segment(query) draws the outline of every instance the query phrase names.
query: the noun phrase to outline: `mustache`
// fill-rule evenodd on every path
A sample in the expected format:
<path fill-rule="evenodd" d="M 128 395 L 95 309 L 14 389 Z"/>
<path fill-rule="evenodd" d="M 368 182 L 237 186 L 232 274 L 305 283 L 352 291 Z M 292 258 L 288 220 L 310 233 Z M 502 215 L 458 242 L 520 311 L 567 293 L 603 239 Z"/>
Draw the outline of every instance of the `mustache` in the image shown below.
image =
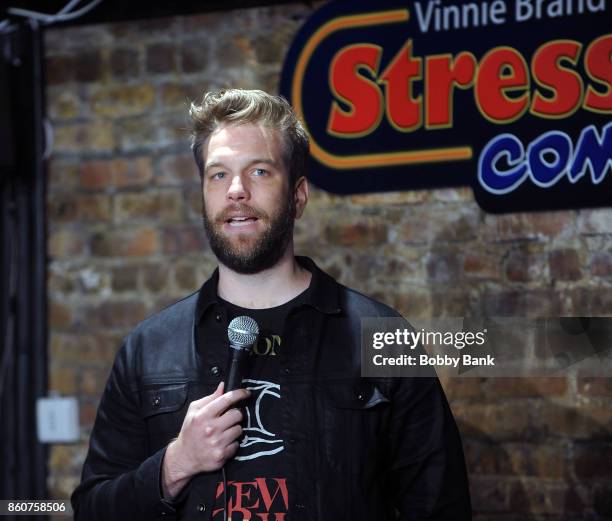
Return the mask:
<path fill-rule="evenodd" d="M 217 213 L 214 219 L 214 222 L 221 224 L 227 221 L 231 217 L 237 213 L 243 215 L 248 218 L 266 219 L 268 216 L 265 212 L 261 211 L 243 203 L 237 203 L 229 206 Z"/>

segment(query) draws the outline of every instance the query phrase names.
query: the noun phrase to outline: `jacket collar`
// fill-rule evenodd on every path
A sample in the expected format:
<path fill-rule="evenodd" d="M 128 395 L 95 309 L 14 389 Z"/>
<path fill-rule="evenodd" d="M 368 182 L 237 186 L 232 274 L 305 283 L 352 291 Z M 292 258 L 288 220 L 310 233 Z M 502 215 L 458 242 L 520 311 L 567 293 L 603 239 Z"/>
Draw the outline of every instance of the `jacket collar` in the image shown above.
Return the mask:
<path fill-rule="evenodd" d="M 323 271 L 308 257 L 296 256 L 297 262 L 303 267 L 312 273 L 312 278 L 309 287 L 306 291 L 302 305 L 311 307 L 322 313 L 329 314 L 335 314 L 341 311 L 339 300 L 339 285 L 332 277 Z M 218 287 L 219 271 L 217 267 L 209 279 L 204 284 L 200 290 L 196 310 L 196 319 L 198 322 L 211 305 L 219 304 L 217 288 Z"/>

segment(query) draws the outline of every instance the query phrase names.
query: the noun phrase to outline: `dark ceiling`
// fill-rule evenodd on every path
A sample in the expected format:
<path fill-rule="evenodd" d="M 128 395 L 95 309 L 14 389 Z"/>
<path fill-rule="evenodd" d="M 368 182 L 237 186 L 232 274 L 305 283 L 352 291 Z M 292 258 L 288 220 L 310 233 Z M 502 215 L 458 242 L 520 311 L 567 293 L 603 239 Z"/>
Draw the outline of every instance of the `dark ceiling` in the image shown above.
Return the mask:
<path fill-rule="evenodd" d="M 75 20 L 60 23 L 64 25 L 78 25 L 96 23 L 142 19 L 199 13 L 214 11 L 249 8 L 259 6 L 298 3 L 310 4 L 311 2 L 292 0 L 179 0 L 175 2 L 160 0 L 102 0 L 102 2 L 89 12 Z M 8 17 L 7 8 L 21 8 L 48 14 L 55 14 L 67 4 L 69 0 L 0 0 L 0 21 Z M 87 6 L 92 0 L 82 0 L 73 10 Z"/>

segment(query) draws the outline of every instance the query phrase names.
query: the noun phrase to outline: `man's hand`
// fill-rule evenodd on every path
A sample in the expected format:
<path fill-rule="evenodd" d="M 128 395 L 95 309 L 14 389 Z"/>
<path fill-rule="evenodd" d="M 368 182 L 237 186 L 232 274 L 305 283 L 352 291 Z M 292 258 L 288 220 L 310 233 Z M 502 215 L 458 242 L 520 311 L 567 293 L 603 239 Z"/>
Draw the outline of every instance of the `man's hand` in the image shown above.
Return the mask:
<path fill-rule="evenodd" d="M 251 395 L 249 390 L 239 389 L 223 394 L 224 384 L 222 381 L 213 394 L 192 402 L 190 404 L 178 437 L 167 446 L 162 468 L 162 485 L 164 497 L 168 499 L 174 498 L 186 484 L 192 476 L 200 472 L 207 472 L 220 469 L 237 451 L 239 446 L 238 440 L 244 431 L 240 425 L 243 416 L 241 412 L 232 406 Z"/>

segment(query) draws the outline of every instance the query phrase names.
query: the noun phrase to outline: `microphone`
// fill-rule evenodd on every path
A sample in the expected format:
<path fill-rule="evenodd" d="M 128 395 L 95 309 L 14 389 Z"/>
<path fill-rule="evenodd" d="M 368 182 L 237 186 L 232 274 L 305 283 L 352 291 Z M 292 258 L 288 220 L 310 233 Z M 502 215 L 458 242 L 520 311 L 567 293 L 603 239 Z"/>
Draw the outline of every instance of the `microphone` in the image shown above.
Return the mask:
<path fill-rule="evenodd" d="M 233 319 L 228 326 L 228 336 L 230 344 L 230 355 L 228 363 L 227 380 L 225 386 L 225 393 L 242 387 L 242 383 L 244 363 L 250 351 L 257 340 L 259 332 L 259 328 L 257 323 L 253 318 L 246 316 L 240 316 Z"/>

